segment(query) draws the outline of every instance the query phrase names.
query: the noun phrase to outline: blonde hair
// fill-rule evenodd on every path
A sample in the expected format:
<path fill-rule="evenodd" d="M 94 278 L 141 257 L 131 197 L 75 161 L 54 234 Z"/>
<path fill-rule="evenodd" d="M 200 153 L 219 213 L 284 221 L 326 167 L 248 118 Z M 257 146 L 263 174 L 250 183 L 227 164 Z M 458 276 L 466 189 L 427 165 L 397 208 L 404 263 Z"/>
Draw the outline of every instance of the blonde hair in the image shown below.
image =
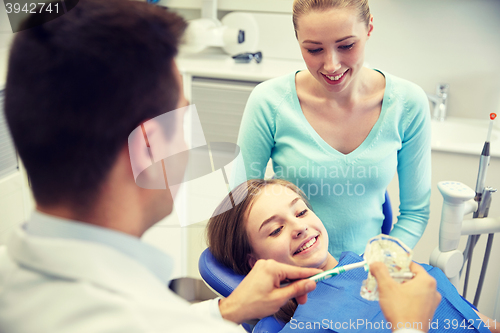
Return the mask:
<path fill-rule="evenodd" d="M 333 8 L 347 8 L 351 7 L 357 10 L 360 22 L 365 22 L 368 27 L 370 19 L 370 12 L 368 2 L 368 0 L 294 0 L 293 7 L 293 12 L 292 19 L 296 35 L 298 28 L 298 18 L 302 15 L 306 14 L 312 11 L 324 11 Z"/>

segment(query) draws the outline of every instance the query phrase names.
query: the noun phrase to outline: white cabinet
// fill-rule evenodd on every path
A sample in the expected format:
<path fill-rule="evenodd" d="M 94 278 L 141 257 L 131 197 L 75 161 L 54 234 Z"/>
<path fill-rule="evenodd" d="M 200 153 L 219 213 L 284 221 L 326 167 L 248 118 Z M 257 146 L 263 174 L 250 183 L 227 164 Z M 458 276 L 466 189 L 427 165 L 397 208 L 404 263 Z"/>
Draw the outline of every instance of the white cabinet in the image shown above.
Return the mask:
<path fill-rule="evenodd" d="M 207 142 L 215 142 L 219 141 L 236 143 L 241 120 L 246 102 L 251 92 L 258 82 L 217 79 L 198 77 L 192 77 L 192 92 L 191 103 L 196 105 L 205 136 Z"/>

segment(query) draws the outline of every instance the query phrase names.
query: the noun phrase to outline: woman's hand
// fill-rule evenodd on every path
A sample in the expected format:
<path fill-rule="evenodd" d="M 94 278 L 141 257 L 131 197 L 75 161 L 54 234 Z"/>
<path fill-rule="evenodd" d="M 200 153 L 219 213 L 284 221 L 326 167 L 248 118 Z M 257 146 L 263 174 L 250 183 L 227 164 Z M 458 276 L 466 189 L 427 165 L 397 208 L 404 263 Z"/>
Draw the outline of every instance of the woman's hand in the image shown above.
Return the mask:
<path fill-rule="evenodd" d="M 221 314 L 223 318 L 234 322 L 240 324 L 247 320 L 266 317 L 275 313 L 291 298 L 295 298 L 299 304 L 304 304 L 307 299 L 307 293 L 315 289 L 316 285 L 315 281 L 305 280 L 300 280 L 292 283 L 286 287 L 280 288 L 280 282 L 287 279 L 292 280 L 303 279 L 321 272 L 321 270 L 313 268 L 303 268 L 279 263 L 273 260 L 258 260 L 250 272 L 230 296 L 220 301 L 219 306 Z"/>

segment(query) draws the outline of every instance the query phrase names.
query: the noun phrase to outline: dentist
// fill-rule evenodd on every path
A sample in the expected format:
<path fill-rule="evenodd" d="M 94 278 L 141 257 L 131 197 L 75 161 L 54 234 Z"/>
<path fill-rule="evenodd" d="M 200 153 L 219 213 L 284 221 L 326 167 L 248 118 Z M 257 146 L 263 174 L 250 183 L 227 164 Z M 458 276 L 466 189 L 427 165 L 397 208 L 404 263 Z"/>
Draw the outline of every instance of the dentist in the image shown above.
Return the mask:
<path fill-rule="evenodd" d="M 36 27 L 17 33 L 10 52 L 5 100 L 5 113 L 14 142 L 28 173 L 36 203 L 36 209 L 29 220 L 16 230 L 6 247 L 0 247 L 0 331 L 7 333 L 57 332 L 236 332 L 236 325 L 246 320 L 271 315 L 293 296 L 302 304 L 315 285 L 312 281 L 302 280 L 280 289 L 279 282 L 285 279 L 298 279 L 315 274 L 319 270 L 292 267 L 271 261 L 260 261 L 230 297 L 191 306 L 166 288 L 173 263 L 164 253 L 140 241 L 141 234 L 172 211 L 174 193 L 167 190 L 145 190 L 136 185 L 132 174 L 127 141 L 129 134 L 142 123 L 159 115 L 186 105 L 174 59 L 186 23 L 179 17 L 158 7 L 135 1 L 113 0 L 81 0 L 72 10 L 57 19 L 49 13 L 29 17 L 26 24 Z M 176 142 L 183 131 L 173 125 L 165 137 L 168 142 Z M 419 291 L 436 296 L 435 286 L 423 284 Z"/>

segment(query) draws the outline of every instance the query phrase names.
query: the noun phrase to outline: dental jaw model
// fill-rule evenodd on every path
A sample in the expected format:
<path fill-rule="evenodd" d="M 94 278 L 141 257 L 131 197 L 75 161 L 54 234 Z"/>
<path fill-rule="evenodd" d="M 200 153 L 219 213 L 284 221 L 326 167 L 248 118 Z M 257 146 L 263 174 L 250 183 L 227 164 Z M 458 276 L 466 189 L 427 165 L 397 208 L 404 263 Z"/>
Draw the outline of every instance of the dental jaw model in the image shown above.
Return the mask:
<path fill-rule="evenodd" d="M 396 238 L 385 235 L 380 235 L 370 239 L 366 247 L 364 255 L 365 262 L 369 265 L 374 262 L 383 262 L 387 267 L 392 278 L 398 282 L 401 283 L 412 278 L 414 274 L 410 271 L 409 267 L 412 260 L 412 252 L 406 245 Z M 361 288 L 360 295 L 365 299 L 374 301 L 378 300 L 379 295 L 375 278 L 374 278 L 369 271 L 367 280 L 364 280 Z"/>

